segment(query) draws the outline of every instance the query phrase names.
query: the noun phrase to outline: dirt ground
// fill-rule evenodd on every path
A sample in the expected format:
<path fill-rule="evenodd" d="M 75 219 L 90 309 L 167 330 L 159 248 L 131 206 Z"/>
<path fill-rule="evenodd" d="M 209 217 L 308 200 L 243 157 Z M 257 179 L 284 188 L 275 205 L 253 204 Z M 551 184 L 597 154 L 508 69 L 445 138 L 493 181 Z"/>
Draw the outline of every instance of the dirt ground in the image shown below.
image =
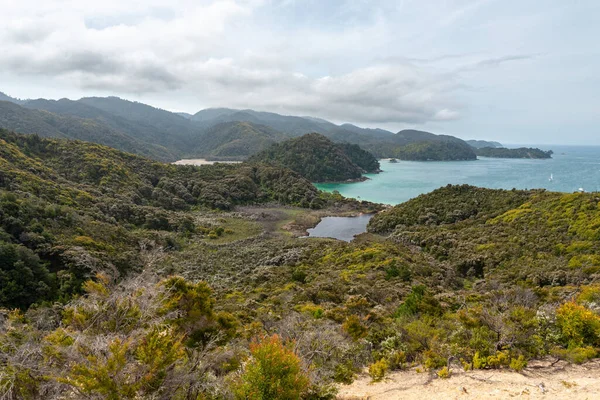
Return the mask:
<path fill-rule="evenodd" d="M 577 399 L 600 400 L 600 359 L 581 365 L 572 365 L 562 361 L 552 365 L 551 361 L 532 361 L 527 368 L 520 373 L 508 370 L 480 370 L 465 372 L 456 368 L 452 368 L 452 376 L 447 379 L 439 379 L 435 374 L 418 373 L 414 370 L 392 372 L 383 382 L 373 383 L 367 374 L 362 375 L 350 385 L 342 385 L 338 396 L 339 400 L 377 400 L 416 399 L 420 400 L 439 399 L 449 400 L 454 399 L 511 399 L 515 398 L 534 399 L 562 399 L 566 400 Z"/>

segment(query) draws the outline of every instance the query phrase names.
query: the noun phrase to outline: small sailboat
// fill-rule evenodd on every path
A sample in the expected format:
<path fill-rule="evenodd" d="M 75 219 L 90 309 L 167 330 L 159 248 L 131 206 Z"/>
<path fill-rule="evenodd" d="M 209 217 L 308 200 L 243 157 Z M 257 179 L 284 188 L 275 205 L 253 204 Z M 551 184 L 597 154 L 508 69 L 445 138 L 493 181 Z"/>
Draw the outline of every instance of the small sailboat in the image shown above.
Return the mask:
<path fill-rule="evenodd" d="M 549 178 L 549 181 L 552 182 L 553 180 L 553 174 L 551 174 Z"/>

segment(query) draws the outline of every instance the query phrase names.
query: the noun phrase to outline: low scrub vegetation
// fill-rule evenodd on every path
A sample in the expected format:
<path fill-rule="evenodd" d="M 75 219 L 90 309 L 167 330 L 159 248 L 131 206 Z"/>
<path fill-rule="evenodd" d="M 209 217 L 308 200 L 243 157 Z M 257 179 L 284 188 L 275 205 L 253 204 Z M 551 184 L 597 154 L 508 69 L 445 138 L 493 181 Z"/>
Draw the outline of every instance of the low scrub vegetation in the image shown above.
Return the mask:
<path fill-rule="evenodd" d="M 248 166 L 180 167 L 159 164 L 94 145 L 56 141 L 3 133 L 0 161 L 0 397 L 19 399 L 47 398 L 302 399 L 333 399 L 337 384 L 348 383 L 366 369 L 374 381 L 384 379 L 389 371 L 416 367 L 445 379 L 460 365 L 465 369 L 525 369 L 529 360 L 546 356 L 578 363 L 597 357 L 600 347 L 599 276 L 600 200 L 596 194 L 563 194 L 540 191 L 508 191 L 451 185 L 378 214 L 371 222 L 370 233 L 351 243 L 325 239 L 296 239 L 277 233 L 278 222 L 267 208 L 234 208 L 238 204 L 270 203 L 271 210 L 293 204 L 309 207 L 358 206 L 356 202 L 319 192 L 294 173 L 273 167 Z M 213 184 L 227 188 L 217 199 L 229 204 L 210 203 Z"/>

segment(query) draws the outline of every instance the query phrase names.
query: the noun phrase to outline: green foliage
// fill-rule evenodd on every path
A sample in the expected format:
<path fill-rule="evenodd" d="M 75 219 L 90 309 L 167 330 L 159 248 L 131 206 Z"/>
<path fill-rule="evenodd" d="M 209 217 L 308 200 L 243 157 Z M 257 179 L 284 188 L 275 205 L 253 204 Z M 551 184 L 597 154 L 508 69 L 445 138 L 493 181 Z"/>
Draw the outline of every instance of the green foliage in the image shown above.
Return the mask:
<path fill-rule="evenodd" d="M 164 287 L 163 296 L 161 297 L 162 305 L 160 312 L 166 314 L 176 313 L 176 318 L 169 318 L 169 323 L 185 334 L 187 338 L 186 345 L 193 347 L 204 346 L 212 339 L 216 338 L 218 334 L 225 334 L 226 339 L 230 338 L 235 332 L 237 325 L 236 321 L 225 314 L 217 315 L 213 312 L 214 302 L 211 289 L 205 282 L 191 283 L 180 277 L 170 277 L 159 284 Z"/>
<path fill-rule="evenodd" d="M 600 316 L 585 307 L 572 302 L 568 302 L 561 305 L 557 310 L 557 325 L 560 330 L 562 342 L 570 348 L 574 348 L 590 346 L 600 346 Z"/>
<path fill-rule="evenodd" d="M 368 371 L 369 375 L 374 382 L 380 381 L 384 378 L 388 371 L 389 367 L 387 360 L 381 358 L 380 360 L 370 365 L 369 366 Z"/>
<path fill-rule="evenodd" d="M 401 316 L 424 315 L 438 316 L 442 314 L 442 309 L 438 301 L 429 293 L 424 285 L 419 285 L 412 287 L 411 292 L 406 298 L 404 302 L 399 306 L 396 312 L 396 316 L 401 317 Z"/>
<path fill-rule="evenodd" d="M 363 324 L 358 316 L 354 315 L 350 315 L 346 320 L 342 326 L 344 330 L 351 337 L 355 340 L 358 340 L 365 337 L 368 332 L 368 328 Z"/>
<path fill-rule="evenodd" d="M 520 355 L 516 358 L 512 358 L 509 365 L 512 370 L 519 372 L 523 370 L 527 365 L 527 361 L 523 355 Z"/>
<path fill-rule="evenodd" d="M 56 283 L 55 276 L 48 271 L 47 267 L 34 252 L 22 245 L 18 245 L 0 242 L 0 305 L 4 305 L 10 307 L 25 307 L 34 302 L 40 299 L 47 299 L 51 298 L 53 290 L 56 290 Z"/>
<path fill-rule="evenodd" d="M 235 397 L 239 399 L 255 400 L 300 399 L 302 394 L 308 390 L 309 380 L 302 368 L 300 360 L 290 347 L 283 344 L 281 339 L 276 335 L 251 343 L 250 349 L 252 357 L 246 365 L 239 381 L 234 384 Z"/>
<path fill-rule="evenodd" d="M 472 218 L 487 219 L 501 214 L 509 209 L 518 207 L 528 200 L 532 192 L 520 191 L 510 191 L 479 188 L 467 185 L 449 185 L 425 195 L 421 195 L 416 198 L 387 210 L 376 215 L 370 220 L 368 228 L 370 232 L 390 232 L 397 226 L 436 225 L 451 224 Z"/>
<path fill-rule="evenodd" d="M 450 378 L 451 374 L 451 373 L 447 366 L 444 366 L 443 368 L 436 372 L 437 376 L 441 379 L 446 379 Z"/>
<path fill-rule="evenodd" d="M 555 348 L 552 350 L 552 354 L 557 357 L 568 361 L 576 364 L 580 364 L 591 359 L 598 357 L 598 350 L 591 346 L 586 347 L 562 348 Z"/>

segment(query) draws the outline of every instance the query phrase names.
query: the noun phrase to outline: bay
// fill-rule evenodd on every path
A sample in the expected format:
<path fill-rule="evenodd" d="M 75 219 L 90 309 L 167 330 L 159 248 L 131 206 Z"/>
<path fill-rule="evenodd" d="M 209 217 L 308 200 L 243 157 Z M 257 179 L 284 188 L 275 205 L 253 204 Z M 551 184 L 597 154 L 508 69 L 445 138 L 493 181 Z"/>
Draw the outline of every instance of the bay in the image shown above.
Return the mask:
<path fill-rule="evenodd" d="M 340 192 L 343 196 L 387 204 L 397 204 L 449 184 L 468 184 L 481 187 L 508 189 L 530 189 L 543 188 L 551 191 L 574 192 L 581 188 L 589 192 L 600 191 L 600 146 L 550 146 L 530 145 L 546 150 L 552 149 L 555 153 L 552 159 L 539 160 L 519 159 L 480 158 L 474 161 L 434 162 L 422 162 L 400 161 L 391 164 L 388 160 L 380 160 L 382 173 L 364 175 L 370 179 L 363 182 L 315 184 L 320 190 Z"/>

